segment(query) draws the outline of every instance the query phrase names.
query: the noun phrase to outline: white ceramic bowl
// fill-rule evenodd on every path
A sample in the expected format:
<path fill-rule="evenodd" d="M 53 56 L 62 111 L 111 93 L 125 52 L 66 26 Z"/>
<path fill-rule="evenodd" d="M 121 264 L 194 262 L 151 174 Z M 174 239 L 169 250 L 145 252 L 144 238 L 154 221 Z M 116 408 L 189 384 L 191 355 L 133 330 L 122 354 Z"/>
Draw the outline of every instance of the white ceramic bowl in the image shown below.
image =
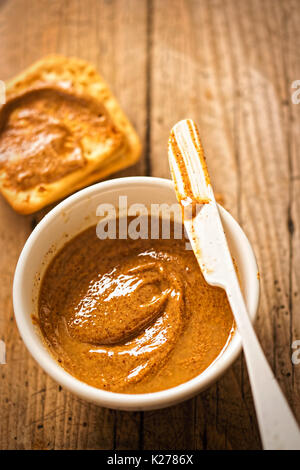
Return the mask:
<path fill-rule="evenodd" d="M 96 208 L 101 202 L 117 205 L 120 195 L 128 195 L 128 204 L 141 203 L 149 207 L 151 203 L 175 203 L 176 199 L 172 182 L 165 179 L 146 177 L 131 177 L 102 182 L 77 192 L 59 204 L 44 217 L 29 237 L 21 253 L 16 269 L 13 288 L 13 299 L 15 315 L 19 331 L 29 351 L 42 368 L 55 380 L 64 387 L 82 398 L 105 407 L 127 410 L 146 410 L 166 407 L 187 399 L 204 390 L 218 379 L 234 361 L 241 351 L 241 340 L 237 332 L 226 349 L 211 366 L 198 376 L 187 382 L 173 388 L 158 392 L 143 394 L 123 394 L 101 390 L 85 384 L 68 373 L 54 360 L 45 345 L 38 329 L 33 323 L 31 315 L 37 312 L 37 304 L 40 281 L 49 262 L 66 241 L 93 223 L 97 223 Z M 251 319 L 254 320 L 259 302 L 259 292 L 258 271 L 254 253 L 246 236 L 238 224 L 228 212 L 220 207 L 221 216 L 232 254 L 237 263 L 246 302 Z"/>

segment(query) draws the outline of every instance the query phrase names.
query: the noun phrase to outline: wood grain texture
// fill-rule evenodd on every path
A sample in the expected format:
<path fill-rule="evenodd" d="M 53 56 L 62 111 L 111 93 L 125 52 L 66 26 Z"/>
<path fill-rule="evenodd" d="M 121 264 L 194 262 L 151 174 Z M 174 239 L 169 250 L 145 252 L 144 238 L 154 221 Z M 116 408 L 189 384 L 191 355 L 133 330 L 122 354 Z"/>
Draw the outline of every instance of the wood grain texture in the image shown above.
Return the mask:
<path fill-rule="evenodd" d="M 0 79 L 5 80 L 45 54 L 53 52 L 79 56 L 94 63 L 109 83 L 138 131 L 144 144 L 144 153 L 140 163 L 116 176 L 147 174 L 169 177 L 166 149 L 170 127 L 179 119 L 189 116 L 198 122 L 215 190 L 224 195 L 225 205 L 240 222 L 252 243 L 258 260 L 261 279 L 261 300 L 256 329 L 266 355 L 299 421 L 300 417 L 300 366 L 291 363 L 292 342 L 300 338 L 300 133 L 300 105 L 293 105 L 291 83 L 300 78 L 300 4 L 299 0 L 122 0 L 54 1 L 0 0 Z M 21 249 L 32 228 L 49 209 L 30 217 L 18 216 L 0 199 L 0 337 L 7 346 L 7 365 L 0 365 L 0 449 L 258 449 L 260 443 L 245 361 L 241 356 L 219 382 L 192 400 L 168 409 L 143 413 L 118 412 L 94 406 L 64 391 L 38 367 L 27 352 L 18 334 L 13 317 L 11 291 L 14 268 Z"/>

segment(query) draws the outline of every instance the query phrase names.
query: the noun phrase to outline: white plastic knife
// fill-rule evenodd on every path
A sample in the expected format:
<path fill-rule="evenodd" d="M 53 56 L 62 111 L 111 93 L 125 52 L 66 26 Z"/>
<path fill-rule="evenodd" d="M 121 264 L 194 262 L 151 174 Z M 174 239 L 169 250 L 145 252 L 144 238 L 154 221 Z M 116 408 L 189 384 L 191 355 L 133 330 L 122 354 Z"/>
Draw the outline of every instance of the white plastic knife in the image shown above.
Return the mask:
<path fill-rule="evenodd" d="M 203 150 L 196 125 L 191 119 L 179 121 L 173 128 L 170 135 L 168 151 L 171 173 L 174 181 L 177 198 L 182 206 L 184 215 L 184 224 L 193 249 L 205 279 L 209 284 L 221 287 L 225 289 L 242 341 L 245 356 L 258 420 L 261 437 L 264 449 L 291 450 L 300 450 L 300 429 L 266 359 L 257 338 L 248 314 L 219 214 L 208 172 Z"/>

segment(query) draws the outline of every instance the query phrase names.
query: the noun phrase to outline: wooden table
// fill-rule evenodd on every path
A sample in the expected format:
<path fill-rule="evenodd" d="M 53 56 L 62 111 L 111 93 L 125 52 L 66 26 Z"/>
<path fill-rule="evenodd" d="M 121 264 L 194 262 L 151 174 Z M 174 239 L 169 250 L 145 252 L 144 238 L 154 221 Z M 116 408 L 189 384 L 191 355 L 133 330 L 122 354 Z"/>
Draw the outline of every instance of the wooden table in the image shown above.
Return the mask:
<path fill-rule="evenodd" d="M 81 57 L 95 64 L 109 83 L 137 129 L 145 147 L 140 164 L 115 176 L 142 175 L 169 176 L 166 148 L 169 130 L 177 120 L 189 116 L 198 121 L 215 189 L 224 196 L 224 204 L 239 221 L 252 242 L 259 263 L 261 279 L 261 299 L 256 329 L 267 357 L 295 413 L 300 421 L 300 365 L 292 365 L 292 342 L 300 338 L 300 159 L 300 107 L 291 102 L 292 82 L 300 78 L 300 2 L 296 0 L 148 0 L 75 1 L 53 0 L 0 0 L 0 79 L 7 79 L 46 54 L 54 52 Z M 15 265 L 26 238 L 46 211 L 26 217 L 15 214 L 1 198 L 0 203 L 0 338 L 6 342 L 7 365 L 0 365 L 0 448 L 8 449 L 258 449 L 260 441 L 245 363 L 242 356 L 218 383 L 197 397 L 170 409 L 141 413 L 118 412 L 94 406 L 66 392 L 48 377 L 29 355 L 18 333 L 13 315 L 11 292 Z"/>

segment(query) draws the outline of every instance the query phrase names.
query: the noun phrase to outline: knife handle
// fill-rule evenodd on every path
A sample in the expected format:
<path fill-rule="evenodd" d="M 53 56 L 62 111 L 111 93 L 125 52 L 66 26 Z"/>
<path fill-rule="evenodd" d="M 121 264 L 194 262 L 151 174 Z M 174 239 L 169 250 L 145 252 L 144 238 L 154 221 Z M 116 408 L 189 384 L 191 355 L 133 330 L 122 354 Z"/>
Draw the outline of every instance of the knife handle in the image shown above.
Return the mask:
<path fill-rule="evenodd" d="M 267 361 L 250 320 L 239 285 L 236 286 L 231 283 L 231 287 L 226 289 L 228 299 L 235 317 L 238 329 L 240 331 L 247 365 L 250 382 L 256 410 L 261 437 L 264 449 L 269 450 L 300 450 L 300 431 L 298 425 L 278 383 Z"/>

